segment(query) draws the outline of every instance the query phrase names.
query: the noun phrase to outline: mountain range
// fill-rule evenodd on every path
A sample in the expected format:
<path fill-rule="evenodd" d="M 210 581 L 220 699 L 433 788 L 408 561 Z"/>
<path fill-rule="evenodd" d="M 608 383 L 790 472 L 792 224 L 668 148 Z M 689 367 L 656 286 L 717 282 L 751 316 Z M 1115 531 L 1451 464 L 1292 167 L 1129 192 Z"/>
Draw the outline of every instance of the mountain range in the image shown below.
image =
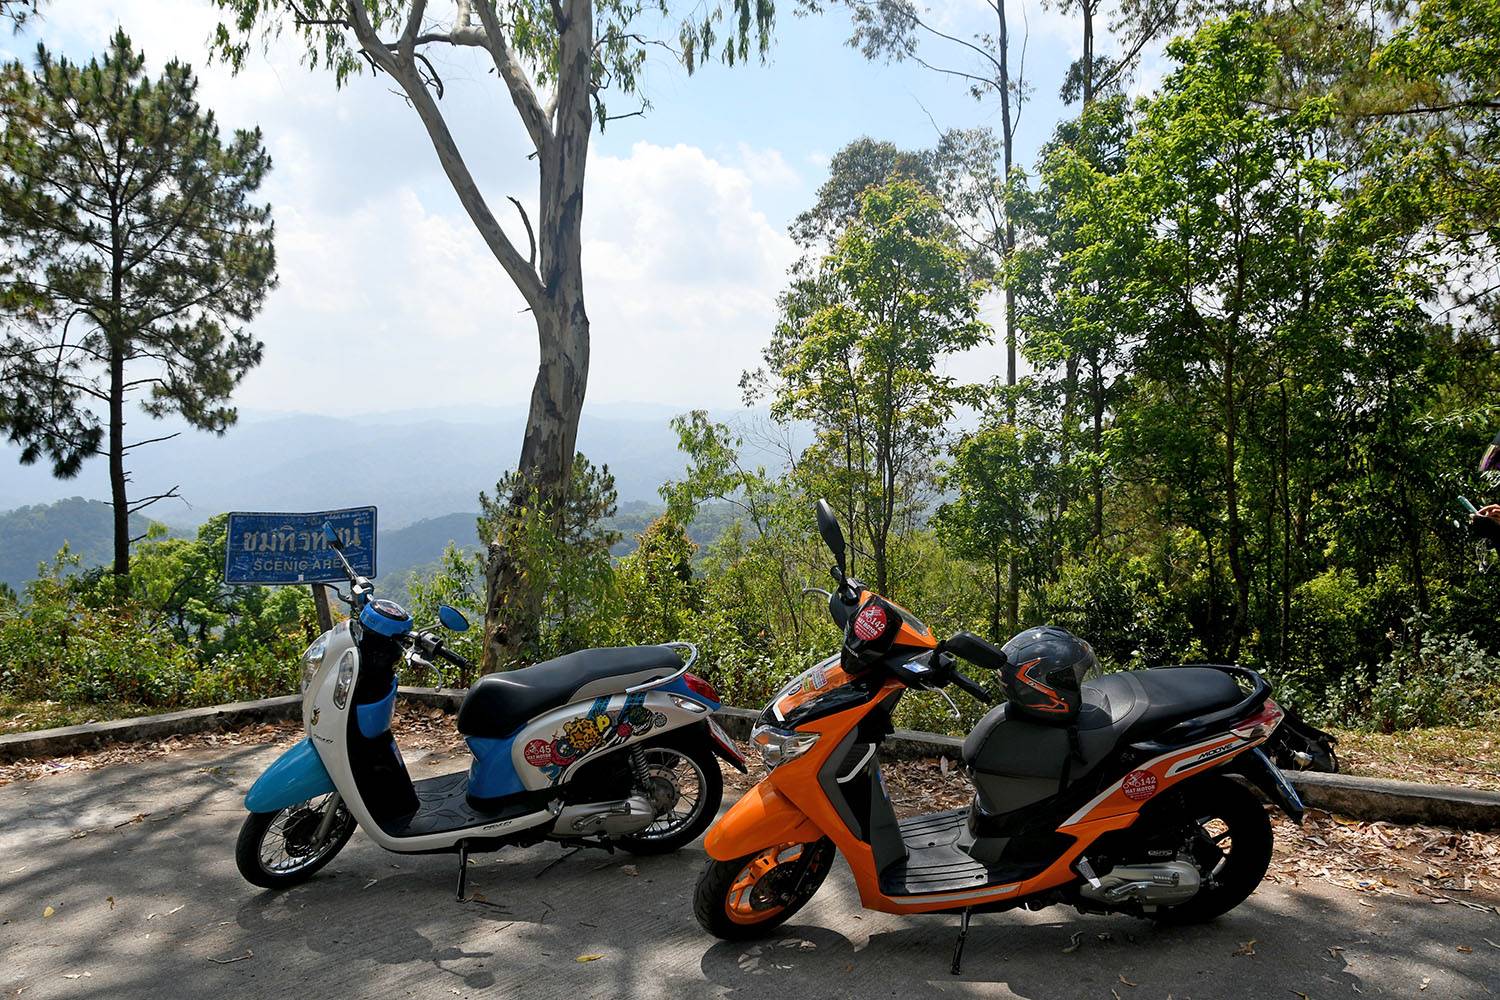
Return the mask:
<path fill-rule="evenodd" d="M 247 412 L 221 437 L 186 429 L 175 439 L 139 449 L 131 458 L 132 491 L 137 495 L 157 494 L 176 486 L 181 497 L 151 505 L 146 516 L 175 527 L 190 528 L 221 511 L 307 511 L 376 504 L 382 532 L 437 516 L 476 509 L 478 492 L 493 489 L 498 478 L 515 464 L 525 416 L 521 408 L 400 410 L 347 416 Z M 659 485 L 682 474 L 686 465 L 669 422 L 680 408 L 632 404 L 596 404 L 585 409 L 577 445 L 594 463 L 609 465 L 621 500 L 657 502 Z M 0 511 L 77 496 L 105 500 L 110 495 L 103 460 L 90 461 L 75 480 L 56 480 L 47 465 L 20 466 L 16 447 L 0 444 Z M 712 414 L 715 419 L 743 422 L 763 421 L 765 413 L 751 410 Z M 148 424 L 141 417 L 141 436 L 155 436 L 183 429 L 168 422 Z M 751 454 L 750 461 L 770 462 L 772 456 Z"/>
<path fill-rule="evenodd" d="M 175 485 L 182 498 L 159 502 L 132 520 L 134 534 L 144 531 L 147 516 L 187 535 L 211 515 L 224 511 L 305 511 L 374 504 L 379 510 L 379 572 L 388 581 L 436 561 L 449 541 L 474 549 L 477 496 L 512 466 L 525 418 L 521 410 L 452 408 L 384 412 L 343 417 L 248 412 L 222 437 L 186 430 L 174 439 L 141 449 L 131 457 L 132 488 L 135 493 L 160 493 Z M 111 549 L 109 490 L 102 461 L 95 460 L 75 480 L 55 480 L 46 465 L 20 466 L 16 447 L 0 445 L 0 512 L 0 533 L 0 581 L 18 589 L 35 575 L 38 563 L 53 558 L 65 540 L 88 566 L 107 563 Z M 669 421 L 679 410 L 653 405 L 599 404 L 585 410 L 577 445 L 595 464 L 607 464 L 615 477 L 621 511 L 612 526 L 626 535 L 616 554 L 633 548 L 634 536 L 660 509 L 659 485 L 684 473 L 685 463 Z M 764 412 L 711 413 L 711 417 L 748 427 L 764 423 Z M 768 449 L 748 446 L 744 459 L 769 465 L 778 461 Z M 693 535 L 717 535 L 723 516 L 694 527 Z M 151 425 L 152 436 L 182 429 L 166 422 Z"/>

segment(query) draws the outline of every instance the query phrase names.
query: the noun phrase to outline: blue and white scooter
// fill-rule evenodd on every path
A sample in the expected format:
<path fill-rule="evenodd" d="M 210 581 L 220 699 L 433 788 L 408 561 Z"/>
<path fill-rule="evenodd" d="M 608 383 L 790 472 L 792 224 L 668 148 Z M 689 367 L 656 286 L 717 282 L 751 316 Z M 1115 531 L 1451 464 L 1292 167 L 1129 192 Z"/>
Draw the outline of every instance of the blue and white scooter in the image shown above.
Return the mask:
<path fill-rule="evenodd" d="M 722 777 L 715 754 L 744 772 L 745 760 L 711 716 L 721 703 L 711 684 L 687 672 L 697 655 L 691 643 L 583 650 L 522 669 L 484 676 L 468 691 L 457 716 L 457 726 L 475 756 L 468 770 L 412 782 L 390 730 L 401 661 L 437 658 L 467 666 L 432 630 L 414 630 L 410 615 L 395 602 L 374 598 L 372 582 L 354 573 L 330 524 L 323 533 L 350 578 L 352 618 L 320 636 L 303 655 L 303 715 L 306 738 L 273 763 L 250 789 L 235 855 L 240 872 L 251 884 L 276 890 L 303 882 L 331 860 L 359 827 L 382 848 L 399 853 L 457 852 L 460 857 L 459 898 L 463 899 L 468 852 L 550 839 L 569 844 L 623 848 L 634 853 L 668 853 L 695 839 L 715 817 L 722 797 Z M 446 628 L 462 632 L 470 626 L 458 610 L 442 605 L 438 617 Z"/>

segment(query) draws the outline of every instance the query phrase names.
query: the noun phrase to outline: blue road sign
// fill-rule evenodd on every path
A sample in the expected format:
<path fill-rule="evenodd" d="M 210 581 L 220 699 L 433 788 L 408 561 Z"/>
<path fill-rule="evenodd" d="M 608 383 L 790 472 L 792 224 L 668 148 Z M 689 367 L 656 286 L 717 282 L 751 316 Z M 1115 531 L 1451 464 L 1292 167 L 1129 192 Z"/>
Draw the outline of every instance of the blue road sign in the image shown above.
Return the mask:
<path fill-rule="evenodd" d="M 344 546 L 344 553 L 358 574 L 373 578 L 376 574 L 376 508 L 372 506 L 310 513 L 272 513 L 230 512 L 228 520 L 224 582 L 231 584 L 300 584 L 348 580 L 333 550 L 328 545 L 321 528 L 325 520 L 331 522 Z"/>

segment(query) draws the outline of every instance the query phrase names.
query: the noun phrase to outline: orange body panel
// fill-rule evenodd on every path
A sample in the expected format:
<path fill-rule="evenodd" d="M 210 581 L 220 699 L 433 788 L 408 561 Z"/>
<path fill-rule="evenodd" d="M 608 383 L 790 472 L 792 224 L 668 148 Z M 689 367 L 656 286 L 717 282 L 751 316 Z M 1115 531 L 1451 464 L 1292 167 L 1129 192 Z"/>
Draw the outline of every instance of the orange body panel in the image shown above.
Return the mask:
<path fill-rule="evenodd" d="M 809 843 L 820 838 L 823 832 L 810 821 L 804 812 L 777 791 L 775 785 L 764 779 L 748 792 L 711 827 L 704 839 L 704 846 L 708 855 L 715 860 L 728 861 L 779 845 L 790 843 Z"/>

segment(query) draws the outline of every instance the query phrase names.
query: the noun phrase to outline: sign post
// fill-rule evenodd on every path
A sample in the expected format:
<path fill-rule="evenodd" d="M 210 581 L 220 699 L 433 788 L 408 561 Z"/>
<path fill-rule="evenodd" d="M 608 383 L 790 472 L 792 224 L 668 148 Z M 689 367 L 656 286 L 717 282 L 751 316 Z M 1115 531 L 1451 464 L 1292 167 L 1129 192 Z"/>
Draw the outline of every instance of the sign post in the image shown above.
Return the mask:
<path fill-rule="evenodd" d="M 229 584 L 291 585 L 310 584 L 320 624 L 325 631 L 333 627 L 331 608 L 326 583 L 347 580 L 341 565 L 324 537 L 321 525 L 330 521 L 344 546 L 344 554 L 359 575 L 370 577 L 376 576 L 376 510 L 375 506 L 302 513 L 231 512 L 228 517 L 224 579 Z"/>

